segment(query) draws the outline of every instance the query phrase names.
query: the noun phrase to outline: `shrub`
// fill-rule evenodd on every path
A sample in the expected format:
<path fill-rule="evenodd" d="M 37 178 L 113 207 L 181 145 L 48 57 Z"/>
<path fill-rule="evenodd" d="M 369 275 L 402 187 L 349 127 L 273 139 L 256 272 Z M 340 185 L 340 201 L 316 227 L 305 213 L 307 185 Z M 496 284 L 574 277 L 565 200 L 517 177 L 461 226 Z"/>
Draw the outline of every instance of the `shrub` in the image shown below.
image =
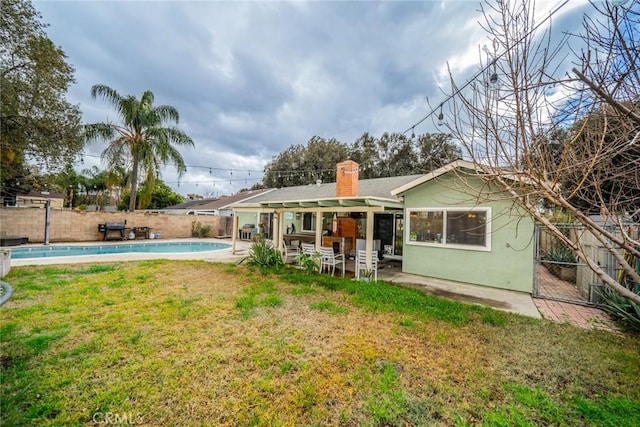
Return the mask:
<path fill-rule="evenodd" d="M 308 275 L 312 275 L 320 271 L 320 262 L 319 257 L 320 259 L 319 253 L 315 252 L 312 256 L 306 253 L 302 253 L 296 257 L 295 261 L 299 263 L 299 264 L 305 271 Z"/>
<path fill-rule="evenodd" d="M 252 245 L 251 249 L 248 256 L 241 259 L 238 264 L 240 264 L 246 261 L 248 265 L 252 266 L 267 267 L 281 267 L 285 265 L 282 255 L 278 250 L 273 247 L 271 243 L 264 239 L 257 239 Z"/>
<path fill-rule="evenodd" d="M 199 237 L 203 238 L 207 238 L 211 237 L 211 225 L 201 225 L 198 231 L 198 233 Z"/>
<path fill-rule="evenodd" d="M 569 266 L 577 264 L 577 259 L 574 253 L 571 248 L 560 242 L 555 242 L 549 251 L 547 251 L 545 258 L 546 260 L 555 262 L 560 263 L 561 266 Z"/>
<path fill-rule="evenodd" d="M 202 223 L 198 221 L 194 221 L 193 223 L 192 221 L 192 237 L 194 237 L 207 238 L 211 236 L 211 226 L 206 224 L 202 224 Z"/>
<path fill-rule="evenodd" d="M 640 305 L 621 295 L 607 286 L 604 286 L 602 290 L 599 293 L 603 300 L 600 304 L 600 307 L 621 323 L 633 331 L 640 332 Z M 635 292 L 640 294 L 640 287 Z"/>

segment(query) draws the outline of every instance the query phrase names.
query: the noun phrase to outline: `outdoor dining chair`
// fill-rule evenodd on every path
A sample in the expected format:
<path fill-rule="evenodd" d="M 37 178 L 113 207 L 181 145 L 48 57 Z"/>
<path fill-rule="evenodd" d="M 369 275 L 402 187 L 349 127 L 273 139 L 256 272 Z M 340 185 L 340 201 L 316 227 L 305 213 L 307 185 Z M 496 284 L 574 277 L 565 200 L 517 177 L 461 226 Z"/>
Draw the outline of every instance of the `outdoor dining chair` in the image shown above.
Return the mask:
<path fill-rule="evenodd" d="M 302 253 L 312 256 L 315 254 L 315 244 L 303 243 L 301 243 Z"/>
<path fill-rule="evenodd" d="M 361 271 L 372 271 L 374 276 L 374 281 L 377 281 L 377 272 L 378 262 L 377 255 L 375 251 L 372 252 L 371 257 L 369 261 L 371 267 L 369 267 L 367 261 L 366 250 L 358 250 L 356 258 L 356 278 L 359 279 L 360 277 Z"/>
<path fill-rule="evenodd" d="M 296 246 L 288 246 L 283 240 L 282 244 L 283 250 L 283 259 L 285 263 L 287 263 L 295 261 L 298 256 L 300 255 L 300 251 L 298 247 Z"/>
<path fill-rule="evenodd" d="M 331 266 L 331 272 L 332 276 L 334 275 L 336 266 L 342 265 L 342 275 L 344 278 L 345 272 L 345 259 L 344 254 L 340 254 L 336 255 L 333 250 L 333 248 L 327 247 L 320 247 L 321 261 L 321 270 L 322 272 L 326 266 L 328 272 Z"/>

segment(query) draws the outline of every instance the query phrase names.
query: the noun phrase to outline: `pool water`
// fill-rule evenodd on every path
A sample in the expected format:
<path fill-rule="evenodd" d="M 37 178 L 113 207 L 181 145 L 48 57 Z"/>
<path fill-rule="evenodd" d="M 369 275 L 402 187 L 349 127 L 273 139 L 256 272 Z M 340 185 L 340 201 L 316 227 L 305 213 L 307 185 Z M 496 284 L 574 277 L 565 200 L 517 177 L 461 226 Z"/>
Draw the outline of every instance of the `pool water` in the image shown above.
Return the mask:
<path fill-rule="evenodd" d="M 125 244 L 73 246 L 47 246 L 11 248 L 11 259 L 43 258 L 109 254 L 132 253 L 185 253 L 211 251 L 215 251 L 229 248 L 231 245 L 223 243 L 193 242 L 169 242 L 165 243 L 147 243 Z"/>

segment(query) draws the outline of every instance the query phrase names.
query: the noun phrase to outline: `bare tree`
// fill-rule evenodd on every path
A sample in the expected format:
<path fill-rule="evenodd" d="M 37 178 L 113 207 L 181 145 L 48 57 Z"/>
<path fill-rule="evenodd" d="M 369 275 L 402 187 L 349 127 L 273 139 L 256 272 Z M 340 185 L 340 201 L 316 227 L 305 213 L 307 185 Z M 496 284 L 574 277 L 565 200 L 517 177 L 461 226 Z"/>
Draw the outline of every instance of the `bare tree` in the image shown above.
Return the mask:
<path fill-rule="evenodd" d="M 474 163 L 477 177 L 500 188 L 492 197 L 505 194 L 567 246 L 612 289 L 640 305 L 640 296 L 608 274 L 582 246 L 579 239 L 573 239 L 549 219 L 540 208 L 542 203 L 561 208 L 592 234 L 613 258 L 635 288 L 640 287 L 640 275 L 624 252 L 640 257 L 638 236 L 629 234 L 624 222 L 640 216 L 640 97 L 639 0 L 634 0 L 615 6 L 607 2 L 593 2 L 579 34 L 565 34 L 555 41 L 550 26 L 552 12 L 540 18 L 533 0 L 489 0 L 482 6 L 483 20 L 482 25 L 489 38 L 489 46 L 480 49 L 481 67 L 476 79 L 459 85 L 451 76 L 452 92 L 448 105 L 454 118 L 447 126 Z M 590 216 L 594 207 L 611 223 L 617 225 L 613 230 Z M 557 134 L 565 135 L 557 142 Z"/>

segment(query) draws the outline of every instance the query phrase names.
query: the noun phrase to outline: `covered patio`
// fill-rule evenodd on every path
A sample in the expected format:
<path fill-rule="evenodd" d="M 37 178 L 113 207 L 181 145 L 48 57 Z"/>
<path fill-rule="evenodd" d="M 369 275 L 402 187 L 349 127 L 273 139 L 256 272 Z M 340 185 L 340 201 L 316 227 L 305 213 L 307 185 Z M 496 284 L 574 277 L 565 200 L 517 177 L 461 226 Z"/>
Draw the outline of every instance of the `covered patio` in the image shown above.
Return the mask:
<path fill-rule="evenodd" d="M 367 268 L 371 268 L 371 260 L 383 249 L 375 237 L 380 234 L 375 228 L 377 215 L 390 215 L 392 219 L 402 218 L 403 208 L 402 200 L 390 192 L 395 189 L 415 179 L 417 176 L 392 177 L 358 181 L 359 165 L 349 159 L 337 165 L 336 176 L 336 183 L 328 183 L 277 189 L 248 201 L 233 205 L 234 217 L 234 228 L 232 245 L 234 249 L 240 223 L 250 222 L 247 218 L 252 214 L 254 218 L 268 216 L 272 221 L 270 229 L 274 247 L 281 248 L 286 244 L 313 243 L 317 252 L 323 247 L 332 247 L 336 253 L 344 254 L 346 260 L 355 257 L 358 249 L 366 251 Z M 400 228 L 391 230 L 393 236 L 387 237 L 391 247 L 389 255 L 393 257 L 393 248 L 397 247 L 401 250 L 403 235 L 400 221 Z"/>

